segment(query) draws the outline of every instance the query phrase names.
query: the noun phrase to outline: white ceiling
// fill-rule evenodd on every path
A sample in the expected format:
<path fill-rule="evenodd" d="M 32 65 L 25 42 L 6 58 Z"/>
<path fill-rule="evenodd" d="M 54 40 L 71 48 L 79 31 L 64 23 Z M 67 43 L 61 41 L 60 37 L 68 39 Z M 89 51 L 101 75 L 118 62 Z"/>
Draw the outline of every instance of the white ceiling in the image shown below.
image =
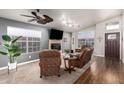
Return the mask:
<path fill-rule="evenodd" d="M 78 31 L 91 26 L 95 25 L 97 23 L 102 21 L 116 16 L 121 14 L 122 12 L 122 10 L 120 9 L 40 9 L 40 11 L 39 15 L 46 14 L 53 18 L 55 20 L 51 23 L 49 23 L 45 25 L 41 25 L 40 23 L 40 25 L 43 26 L 50 28 L 54 28 L 66 31 Z M 31 18 L 24 17 L 19 15 L 22 14 L 31 15 L 30 11 L 34 11 L 36 10 L 26 9 L 0 9 L 0 17 L 1 17 L 14 20 L 28 23 L 30 23 L 26 21 L 30 19 Z M 65 20 L 69 22 L 75 24 L 71 27 L 70 27 L 62 23 L 63 21 L 64 20 Z M 31 22 L 30 24 L 32 24 L 39 25 L 35 22 Z"/>

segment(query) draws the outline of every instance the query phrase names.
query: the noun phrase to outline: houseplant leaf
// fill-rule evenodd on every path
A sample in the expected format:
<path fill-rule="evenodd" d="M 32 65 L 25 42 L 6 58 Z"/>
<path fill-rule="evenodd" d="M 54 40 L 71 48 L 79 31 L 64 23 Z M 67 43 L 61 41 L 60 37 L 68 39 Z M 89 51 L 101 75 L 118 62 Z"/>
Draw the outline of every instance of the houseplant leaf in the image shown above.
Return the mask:
<path fill-rule="evenodd" d="M 11 41 L 11 37 L 7 35 L 2 35 L 2 39 L 5 41 L 10 42 Z"/>
<path fill-rule="evenodd" d="M 8 51 L 6 52 L 0 51 L 0 54 L 5 55 L 7 55 L 9 59 L 8 66 L 11 66 L 12 63 L 15 63 L 15 57 L 22 55 L 21 54 L 21 50 L 19 46 L 17 46 L 16 42 L 20 37 L 21 39 L 21 36 L 16 38 L 15 39 L 7 35 L 2 35 L 2 38 L 5 42 L 1 45 Z"/>
<path fill-rule="evenodd" d="M 3 44 L 3 47 L 6 49 L 10 49 L 10 48 L 9 44 Z"/>
<path fill-rule="evenodd" d="M 5 55 L 9 54 L 8 53 L 1 51 L 0 50 L 0 54 Z"/>
<path fill-rule="evenodd" d="M 16 53 L 11 56 L 15 57 L 20 56 L 22 54 L 20 53 Z"/>
<path fill-rule="evenodd" d="M 14 43 L 23 36 L 20 36 L 18 37 L 13 40 L 12 39 L 12 43 Z"/>
<path fill-rule="evenodd" d="M 22 50 L 18 47 L 20 46 L 14 45 L 12 45 L 9 51 L 14 51 L 17 52 Z"/>

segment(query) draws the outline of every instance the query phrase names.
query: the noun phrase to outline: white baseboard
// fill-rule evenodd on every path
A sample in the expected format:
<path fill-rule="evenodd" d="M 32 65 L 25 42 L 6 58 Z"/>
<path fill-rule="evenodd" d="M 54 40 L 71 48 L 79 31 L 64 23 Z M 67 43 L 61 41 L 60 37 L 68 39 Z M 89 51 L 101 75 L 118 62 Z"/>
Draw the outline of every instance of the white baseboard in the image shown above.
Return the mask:
<path fill-rule="evenodd" d="M 8 68 L 8 66 L 4 66 L 6 67 L 0 67 L 0 70 L 3 70 Z"/>
<path fill-rule="evenodd" d="M 23 65 L 30 63 L 32 63 L 40 60 L 41 59 L 36 59 L 34 60 L 28 61 L 17 64 L 18 66 Z"/>
<path fill-rule="evenodd" d="M 16 66 L 26 65 L 24 64 L 32 63 L 38 61 L 39 61 L 39 59 L 35 59 L 35 60 L 28 61 L 16 64 L 18 65 Z M 6 67 L 0 67 L 0 70 L 8 69 L 8 66 L 4 66 Z"/>

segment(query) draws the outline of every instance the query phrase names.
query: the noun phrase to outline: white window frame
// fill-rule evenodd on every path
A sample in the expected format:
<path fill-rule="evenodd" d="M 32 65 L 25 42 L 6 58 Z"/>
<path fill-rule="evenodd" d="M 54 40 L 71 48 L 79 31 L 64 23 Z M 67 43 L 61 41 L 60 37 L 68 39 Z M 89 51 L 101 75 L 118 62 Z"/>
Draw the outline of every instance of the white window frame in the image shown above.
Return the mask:
<path fill-rule="evenodd" d="M 79 33 L 78 31 L 78 36 L 77 40 L 78 38 L 78 48 L 80 48 L 79 44 L 79 40 L 84 39 L 85 41 L 85 45 L 87 42 L 87 40 L 93 39 L 94 40 L 95 38 L 95 31 L 80 31 Z M 86 33 L 84 32 L 94 32 L 94 38 L 93 36 L 91 37 L 85 38 L 87 37 L 81 37 L 79 34 L 84 33 L 82 32 Z M 88 42 L 89 42 L 89 41 L 88 40 Z M 95 42 L 96 41 L 94 41 L 94 42 Z M 93 44 L 93 46 L 94 46 L 94 45 Z"/>
<path fill-rule="evenodd" d="M 121 27 L 120 26 L 119 22 L 110 22 L 112 23 L 108 23 L 104 26 L 106 26 L 106 29 L 107 31 L 112 30 L 117 30 Z"/>
<path fill-rule="evenodd" d="M 40 31 L 32 30 L 28 29 L 20 28 L 9 26 L 7 26 L 7 35 L 14 36 L 19 36 L 26 37 L 26 52 L 21 54 L 34 53 L 41 51 L 40 50 L 41 46 L 40 48 L 41 44 L 41 43 L 42 32 Z M 37 38 L 41 39 L 37 42 L 40 42 L 39 51 L 38 49 L 38 51 L 35 51 L 29 52 L 29 48 L 28 43 L 29 42 L 28 39 L 29 38 L 31 37 L 32 38 Z M 19 43 L 21 41 L 20 39 Z M 32 40 L 32 42 L 33 42 L 33 41 Z M 33 46 L 33 45 L 32 44 L 32 46 Z"/>

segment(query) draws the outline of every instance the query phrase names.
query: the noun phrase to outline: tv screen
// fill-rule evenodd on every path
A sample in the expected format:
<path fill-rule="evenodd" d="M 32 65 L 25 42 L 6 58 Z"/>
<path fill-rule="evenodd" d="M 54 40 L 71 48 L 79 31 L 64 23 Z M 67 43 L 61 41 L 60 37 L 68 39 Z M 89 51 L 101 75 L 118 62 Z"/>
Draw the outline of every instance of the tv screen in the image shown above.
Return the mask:
<path fill-rule="evenodd" d="M 57 30 L 55 29 L 51 29 L 50 34 L 50 39 L 61 40 L 63 36 L 63 31 Z"/>

